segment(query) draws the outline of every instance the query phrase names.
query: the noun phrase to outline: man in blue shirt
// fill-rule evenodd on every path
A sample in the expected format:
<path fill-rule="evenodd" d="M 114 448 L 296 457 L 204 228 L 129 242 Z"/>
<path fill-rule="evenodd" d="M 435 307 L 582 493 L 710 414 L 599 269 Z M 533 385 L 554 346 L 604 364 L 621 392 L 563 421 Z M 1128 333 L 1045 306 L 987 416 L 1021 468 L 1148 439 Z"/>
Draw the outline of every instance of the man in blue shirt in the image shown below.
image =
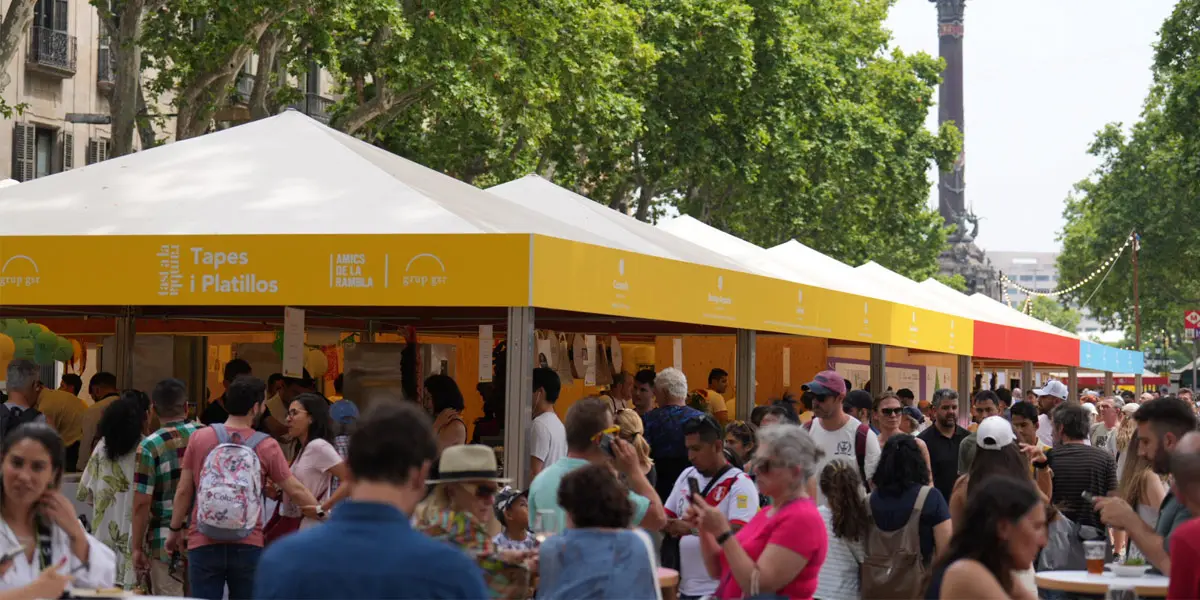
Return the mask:
<path fill-rule="evenodd" d="M 262 555 L 257 568 L 254 593 L 256 599 L 435 599 L 481 599 L 489 596 L 480 567 L 460 551 L 411 529 L 409 517 L 425 493 L 425 482 L 437 449 L 429 418 L 411 404 L 396 402 L 378 403 L 369 410 L 350 439 L 348 462 L 355 483 L 349 499 L 336 506 L 328 523 L 293 534 L 274 543 Z"/>

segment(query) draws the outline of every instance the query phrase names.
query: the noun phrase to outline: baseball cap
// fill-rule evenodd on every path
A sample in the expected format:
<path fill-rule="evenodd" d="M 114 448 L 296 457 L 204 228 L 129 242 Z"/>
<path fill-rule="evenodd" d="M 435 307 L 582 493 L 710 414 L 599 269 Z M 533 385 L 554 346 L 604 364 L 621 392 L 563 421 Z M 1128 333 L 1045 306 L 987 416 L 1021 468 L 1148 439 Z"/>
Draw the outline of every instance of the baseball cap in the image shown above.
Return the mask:
<path fill-rule="evenodd" d="M 865 409 L 870 410 L 873 406 L 873 400 L 871 394 L 864 390 L 851 390 L 846 396 L 843 403 L 856 409 Z"/>
<path fill-rule="evenodd" d="M 985 419 L 980 423 L 976 431 L 976 442 L 979 448 L 990 450 L 998 450 L 1015 441 L 1015 436 L 1011 424 L 1001 416 L 993 416 Z"/>
<path fill-rule="evenodd" d="M 917 407 L 911 406 L 904 406 L 903 409 L 903 414 L 911 417 L 919 424 L 923 423 L 925 419 L 924 415 Z"/>
<path fill-rule="evenodd" d="M 332 420 L 337 423 L 348 424 L 356 421 L 360 415 L 356 405 L 350 400 L 344 399 L 337 402 L 333 403 L 330 409 L 330 415 Z"/>
<path fill-rule="evenodd" d="M 846 389 L 845 380 L 835 370 L 826 370 L 817 374 L 812 382 L 805 384 L 812 393 L 821 396 L 838 396 L 846 394 Z"/>
<path fill-rule="evenodd" d="M 1052 396 L 1061 399 L 1066 399 L 1069 393 L 1067 386 L 1060 381 L 1056 380 L 1051 380 L 1041 389 L 1034 390 L 1034 393 L 1038 396 Z"/>
<path fill-rule="evenodd" d="M 496 494 L 494 508 L 497 518 L 501 523 L 505 522 L 504 512 L 508 510 L 516 500 L 522 497 L 527 497 L 528 491 L 523 491 L 507 486 Z"/>
<path fill-rule="evenodd" d="M 1098 414 L 1098 410 L 1094 404 L 1085 402 L 1082 406 L 1084 410 L 1093 416 L 1095 416 Z"/>
<path fill-rule="evenodd" d="M 1132 402 L 1124 404 L 1121 410 L 1126 416 L 1134 414 L 1140 408 L 1140 404 Z"/>

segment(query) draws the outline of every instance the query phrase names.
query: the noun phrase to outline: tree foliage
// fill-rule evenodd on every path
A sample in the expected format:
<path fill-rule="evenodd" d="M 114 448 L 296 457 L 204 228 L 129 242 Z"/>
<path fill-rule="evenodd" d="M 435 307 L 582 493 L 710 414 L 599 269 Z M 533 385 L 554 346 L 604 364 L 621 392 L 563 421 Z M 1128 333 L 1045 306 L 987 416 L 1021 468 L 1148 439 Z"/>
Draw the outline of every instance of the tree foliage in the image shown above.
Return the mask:
<path fill-rule="evenodd" d="M 1030 311 L 1031 316 L 1068 332 L 1075 332 L 1082 318 L 1081 313 L 1073 308 L 1066 307 L 1056 300 L 1048 297 L 1039 296 L 1034 298 Z"/>
<path fill-rule="evenodd" d="M 946 235 L 941 218 L 928 205 L 930 164 L 948 165 L 959 152 L 962 137 L 952 125 L 932 133 L 924 125 L 943 63 L 923 53 L 907 55 L 892 47 L 884 23 L 890 0 L 346 0 L 114 0 L 149 5 L 140 39 L 147 94 L 174 107 L 178 139 L 208 132 L 224 114 L 245 64 L 257 66 L 247 117 L 260 118 L 277 112 L 297 92 L 294 81 L 314 63 L 330 71 L 338 85 L 333 126 L 481 187 L 536 172 L 597 201 L 647 221 L 668 207 L 764 246 L 795 239 L 850 264 L 875 262 L 919 280 L 935 273 Z"/>
<path fill-rule="evenodd" d="M 1063 251 L 1059 258 L 1059 269 L 1063 280 L 1081 280 L 1098 267 L 1134 230 L 1140 234 L 1139 275 L 1142 330 L 1181 332 L 1183 310 L 1200 306 L 1200 280 L 1195 275 L 1200 262 L 1200 250 L 1190 224 L 1200 218 L 1200 0 L 1181 0 L 1161 29 L 1153 67 L 1154 81 L 1140 120 L 1126 132 L 1119 124 L 1109 124 L 1098 133 L 1089 151 L 1102 162 L 1090 178 L 1077 184 L 1063 211 L 1067 224 L 1062 235 Z M 1107 325 L 1124 327 L 1132 339 L 1134 326 L 1133 269 L 1128 251 L 1101 284 L 1085 286 L 1073 294 L 1076 301 L 1082 301 L 1094 294 L 1087 307 Z"/>

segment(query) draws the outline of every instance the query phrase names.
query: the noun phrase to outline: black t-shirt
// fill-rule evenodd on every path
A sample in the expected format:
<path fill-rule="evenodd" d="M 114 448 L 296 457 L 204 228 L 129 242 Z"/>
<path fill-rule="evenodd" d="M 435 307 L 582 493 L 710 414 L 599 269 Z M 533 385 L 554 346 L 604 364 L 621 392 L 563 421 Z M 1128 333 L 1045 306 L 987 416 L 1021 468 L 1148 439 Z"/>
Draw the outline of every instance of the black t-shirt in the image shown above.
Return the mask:
<path fill-rule="evenodd" d="M 210 403 L 203 412 L 200 418 L 201 423 L 205 425 L 210 425 L 218 423 L 224 423 L 230 414 L 223 408 L 224 396 L 222 395 Z"/>
<path fill-rule="evenodd" d="M 1053 485 L 1051 501 L 1067 518 L 1080 525 L 1087 525 L 1103 530 L 1098 511 L 1081 495 L 1085 490 L 1097 497 L 1106 496 L 1117 488 L 1116 467 L 1112 455 L 1102 449 L 1082 444 L 1073 443 L 1056 446 L 1046 454 L 1053 473 Z"/>
<path fill-rule="evenodd" d="M 929 453 L 934 485 L 945 499 L 951 497 L 958 474 L 959 450 L 962 440 L 969 435 L 968 430 L 957 426 L 953 435 L 948 438 L 936 429 L 936 426 L 931 426 L 917 436 L 926 443 Z"/>
<path fill-rule="evenodd" d="M 922 486 L 914 485 L 899 496 L 886 495 L 879 491 L 873 492 L 870 497 L 870 506 L 875 525 L 881 530 L 887 532 L 898 530 L 906 525 L 910 517 L 919 492 Z M 934 554 L 934 543 L 933 528 L 950 519 L 948 504 L 944 496 L 935 487 L 927 495 L 921 513 L 919 524 L 920 543 L 923 560 L 928 565 Z"/>

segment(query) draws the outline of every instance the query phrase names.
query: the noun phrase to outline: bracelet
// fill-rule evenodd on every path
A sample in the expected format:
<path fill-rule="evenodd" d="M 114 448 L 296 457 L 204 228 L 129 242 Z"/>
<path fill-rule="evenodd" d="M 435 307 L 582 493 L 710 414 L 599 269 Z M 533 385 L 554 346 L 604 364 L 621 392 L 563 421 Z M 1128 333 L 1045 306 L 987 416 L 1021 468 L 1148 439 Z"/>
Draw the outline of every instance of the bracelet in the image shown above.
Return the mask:
<path fill-rule="evenodd" d="M 169 525 L 168 527 L 169 531 L 174 532 L 179 532 L 183 530 L 183 526 L 176 527 Z"/>
<path fill-rule="evenodd" d="M 1030 463 L 1034 469 L 1045 469 L 1048 465 L 1048 461 L 1044 460 L 1044 461 Z"/>
<path fill-rule="evenodd" d="M 723 546 L 724 543 L 733 537 L 734 534 L 732 530 L 728 530 L 716 537 L 716 541 L 718 544 L 718 546 Z"/>

